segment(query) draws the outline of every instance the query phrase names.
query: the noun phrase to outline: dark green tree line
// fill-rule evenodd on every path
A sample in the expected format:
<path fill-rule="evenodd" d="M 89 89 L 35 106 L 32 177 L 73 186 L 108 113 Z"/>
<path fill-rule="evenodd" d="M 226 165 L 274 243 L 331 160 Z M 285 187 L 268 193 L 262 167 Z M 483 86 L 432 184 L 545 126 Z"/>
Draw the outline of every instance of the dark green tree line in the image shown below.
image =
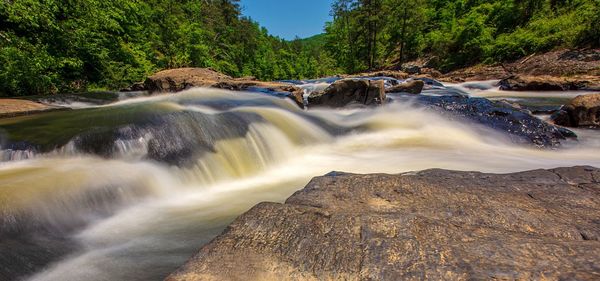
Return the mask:
<path fill-rule="evenodd" d="M 575 47 L 600 46 L 600 0 L 412 0 L 336 0 L 332 6 L 333 21 L 326 25 L 326 49 L 339 66 L 349 72 L 354 72 L 398 65 L 405 61 L 424 56 L 435 56 L 439 61 L 438 67 L 447 70 L 482 62 L 497 62 L 515 59 L 536 52 L 548 51 L 558 47 Z"/>
<path fill-rule="evenodd" d="M 5 0 L 0 2 L 0 96 L 34 95 L 62 92 L 78 92 L 94 89 L 117 89 L 143 79 L 157 70 L 180 67 L 210 67 L 233 76 L 243 76 L 252 75 L 264 80 L 303 78 L 315 77 L 330 74 L 332 68 L 328 60 L 316 55 L 314 50 L 302 45 L 294 47 L 292 43 L 270 35 L 254 21 L 241 15 L 238 0 Z"/>

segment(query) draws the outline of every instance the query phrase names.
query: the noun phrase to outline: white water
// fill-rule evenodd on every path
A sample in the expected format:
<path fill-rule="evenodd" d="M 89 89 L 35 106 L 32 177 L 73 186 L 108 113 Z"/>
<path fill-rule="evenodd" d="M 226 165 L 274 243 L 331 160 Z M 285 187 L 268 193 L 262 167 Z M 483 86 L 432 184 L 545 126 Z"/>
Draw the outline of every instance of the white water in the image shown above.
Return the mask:
<path fill-rule="evenodd" d="M 502 99 L 517 102 L 531 100 L 536 104 L 540 105 L 540 103 L 553 104 L 557 105 L 566 103 L 570 100 L 580 95 L 590 94 L 592 92 L 580 91 L 546 91 L 542 92 L 526 91 L 502 91 L 498 85 L 499 80 L 489 80 L 491 81 L 467 82 L 458 84 L 448 83 L 444 84 L 445 86 L 465 92 L 474 97 L 482 97 L 495 100 Z"/>
<path fill-rule="evenodd" d="M 584 165 L 600 166 L 600 142 L 596 132 L 584 131 L 582 141 L 569 143 L 563 149 L 545 150 L 515 145 L 502 135 L 471 124 L 450 121 L 431 112 L 414 108 L 406 104 L 392 104 L 378 109 L 322 110 L 302 112 L 286 101 L 257 95 L 198 89 L 183 94 L 126 100 L 106 107 L 130 106 L 140 103 L 166 103 L 178 110 L 215 114 L 224 111 L 253 113 L 262 116 L 267 122 L 253 123 L 245 137 L 217 141 L 215 151 L 204 155 L 190 167 L 177 167 L 144 160 L 145 139 L 136 143 L 119 143 L 122 153 L 110 160 L 63 150 L 26 160 L 0 164 L 0 203 L 5 214 L 27 213 L 37 221 L 58 227 L 72 220 L 85 221 L 84 227 L 68 235 L 80 246 L 79 250 L 52 264 L 46 269 L 32 276 L 28 280 L 159 280 L 181 265 L 205 243 L 216 235 L 238 215 L 262 201 L 282 202 L 295 191 L 301 189 L 311 178 L 334 170 L 358 173 L 397 173 L 433 168 L 490 172 L 510 172 L 563 166 Z M 207 100 L 225 99 L 250 104 L 258 100 L 267 101 L 264 105 L 251 105 L 222 110 L 182 101 Z M 90 207 L 80 200 L 90 190 L 113 192 L 110 198 L 118 198 L 115 204 L 100 202 L 86 212 L 78 212 L 78 208 Z M 326 120 L 334 127 L 355 129 L 349 133 L 337 136 L 310 119 Z M 96 215 L 100 203 L 103 213 Z"/>

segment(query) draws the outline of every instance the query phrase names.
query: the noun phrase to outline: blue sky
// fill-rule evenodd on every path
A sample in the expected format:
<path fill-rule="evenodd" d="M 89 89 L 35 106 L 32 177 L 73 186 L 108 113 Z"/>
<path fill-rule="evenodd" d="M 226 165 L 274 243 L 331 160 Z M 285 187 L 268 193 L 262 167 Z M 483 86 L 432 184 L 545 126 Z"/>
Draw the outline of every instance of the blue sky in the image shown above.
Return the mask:
<path fill-rule="evenodd" d="M 331 4 L 334 0 L 241 0 L 242 13 L 256 21 L 262 26 L 267 28 L 270 34 L 281 37 L 285 39 L 292 39 L 296 36 L 303 38 L 309 37 L 323 32 L 324 22 L 332 20 L 329 14 Z"/>

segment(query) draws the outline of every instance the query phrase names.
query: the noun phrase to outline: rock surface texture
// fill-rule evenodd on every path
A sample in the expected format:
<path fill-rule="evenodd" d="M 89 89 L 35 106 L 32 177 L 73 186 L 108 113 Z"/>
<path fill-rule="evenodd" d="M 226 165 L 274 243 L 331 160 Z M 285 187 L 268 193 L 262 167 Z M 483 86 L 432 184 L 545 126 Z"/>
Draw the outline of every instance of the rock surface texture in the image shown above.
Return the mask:
<path fill-rule="evenodd" d="M 505 175 L 434 170 L 396 175 L 379 174 L 365 175 L 334 173 L 313 179 L 308 186 L 288 199 L 285 204 L 269 203 L 259 204 L 236 220 L 218 237 L 203 247 L 197 255 L 166 280 L 172 281 L 195 280 L 495 280 L 600 280 L 600 169 L 589 167 L 574 167 L 549 170 L 539 170 Z"/>
<path fill-rule="evenodd" d="M 569 104 L 565 106 L 558 112 L 552 116 L 553 121 L 558 125 L 573 127 L 600 127 L 600 94 L 589 94 L 575 97 Z"/>
<path fill-rule="evenodd" d="M 385 91 L 384 81 L 375 81 L 364 79 L 346 79 L 336 81 L 323 91 L 310 94 L 308 98 L 308 106 L 320 106 L 337 108 L 346 106 L 350 104 L 375 105 L 384 103 L 386 98 Z"/>

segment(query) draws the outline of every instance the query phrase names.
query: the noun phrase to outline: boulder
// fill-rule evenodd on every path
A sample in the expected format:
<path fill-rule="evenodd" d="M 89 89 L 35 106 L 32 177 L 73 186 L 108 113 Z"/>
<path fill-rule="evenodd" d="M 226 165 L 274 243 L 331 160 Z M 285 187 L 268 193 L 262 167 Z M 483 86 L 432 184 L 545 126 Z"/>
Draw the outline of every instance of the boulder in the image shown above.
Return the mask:
<path fill-rule="evenodd" d="M 413 94 L 420 94 L 424 88 L 425 82 L 421 80 L 411 80 L 404 83 L 399 84 L 390 88 L 386 89 L 386 93 L 390 93 L 403 92 Z"/>
<path fill-rule="evenodd" d="M 41 103 L 27 100 L 17 99 L 0 99 L 0 118 L 6 118 L 27 115 L 54 111 L 69 110 L 69 108 L 56 106 L 48 105 Z"/>
<path fill-rule="evenodd" d="M 578 96 L 556 113 L 552 115 L 553 122 L 558 125 L 572 127 L 596 127 L 600 126 L 600 94 L 588 94 Z"/>
<path fill-rule="evenodd" d="M 128 87 L 121 89 L 120 92 L 137 92 L 146 91 L 146 86 L 144 82 L 136 82 Z"/>
<path fill-rule="evenodd" d="M 539 147 L 548 148 L 560 146 L 561 141 L 571 138 L 577 138 L 576 134 L 567 129 L 552 125 L 530 114 L 527 110 L 517 108 L 508 103 L 500 101 L 493 101 L 483 98 L 463 96 L 459 94 L 453 94 L 450 92 L 439 91 L 436 95 L 422 95 L 402 94 L 393 96 L 394 100 L 409 102 L 417 106 L 423 107 L 441 114 L 447 118 L 459 122 L 472 122 L 499 132 L 508 136 L 513 142 L 528 145 L 533 145 Z"/>
<path fill-rule="evenodd" d="M 184 90 L 193 87 L 208 87 L 220 82 L 225 81 L 232 80 L 231 77 L 208 68 L 180 68 L 176 69 L 172 69 L 161 71 L 147 78 L 144 84 L 147 91 L 154 92 L 175 92 Z"/>
<path fill-rule="evenodd" d="M 323 106 L 337 108 L 343 107 L 350 104 L 375 105 L 384 103 L 386 98 L 385 92 L 384 81 L 373 81 L 365 79 L 343 79 L 335 82 L 323 91 L 310 94 L 308 98 L 308 106 Z"/>
<path fill-rule="evenodd" d="M 442 73 L 439 71 L 435 69 L 431 68 L 421 68 L 420 75 L 417 77 L 425 77 L 438 78 L 442 76 Z"/>
<path fill-rule="evenodd" d="M 412 75 L 413 74 L 417 74 L 421 73 L 421 67 L 417 65 L 413 64 L 404 64 L 403 66 L 402 64 L 401 70 L 407 73 Z"/>
<path fill-rule="evenodd" d="M 219 236 L 201 249 L 198 254 L 165 280 L 171 281 L 216 280 L 584 280 L 597 280 L 599 275 L 600 239 L 600 169 L 589 167 L 575 167 L 504 174 L 434 170 L 395 175 L 379 174 L 364 175 L 335 173 L 313 179 L 306 187 L 289 198 L 285 203 L 261 203 L 239 217 Z"/>
<path fill-rule="evenodd" d="M 303 94 L 303 90 L 289 83 L 275 82 L 267 82 L 259 81 L 254 77 L 233 78 L 209 68 L 180 68 L 161 71 L 147 78 L 144 84 L 144 89 L 150 92 L 176 92 L 188 89 L 194 87 L 209 87 L 225 89 L 237 91 L 250 91 L 291 98 L 299 107 L 304 108 Z"/>
<path fill-rule="evenodd" d="M 426 76 L 418 76 L 420 77 L 416 77 L 413 79 L 423 81 L 425 85 L 435 87 L 445 87 L 442 83 L 436 80 Z"/>
<path fill-rule="evenodd" d="M 557 91 L 578 90 L 587 87 L 587 81 L 571 80 L 566 78 L 562 78 L 546 76 L 511 76 L 511 77 L 503 79 L 499 82 L 500 88 L 501 90 L 510 91 Z"/>

